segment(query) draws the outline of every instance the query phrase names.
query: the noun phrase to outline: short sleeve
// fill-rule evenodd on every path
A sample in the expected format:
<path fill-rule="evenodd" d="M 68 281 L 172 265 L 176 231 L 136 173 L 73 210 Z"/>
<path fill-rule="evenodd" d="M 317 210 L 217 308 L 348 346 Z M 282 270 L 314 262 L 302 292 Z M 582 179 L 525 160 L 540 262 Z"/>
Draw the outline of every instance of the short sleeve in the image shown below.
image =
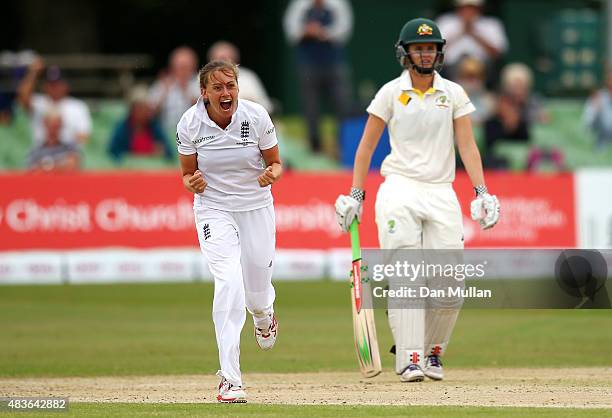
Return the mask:
<path fill-rule="evenodd" d="M 486 32 L 487 36 L 487 40 L 497 49 L 502 53 L 506 52 L 508 48 L 508 42 L 503 24 L 498 19 L 490 18 L 488 28 Z"/>
<path fill-rule="evenodd" d="M 275 127 L 268 113 L 261 107 L 262 110 L 261 115 L 262 121 L 260 134 L 259 141 L 258 145 L 260 150 L 266 150 L 272 148 L 278 144 Z"/>
<path fill-rule="evenodd" d="M 185 128 L 184 118 L 182 118 L 177 125 L 176 137 L 176 141 L 177 149 L 178 153 L 184 155 L 192 155 L 197 153 L 195 146 L 189 138 L 188 132 Z"/>
<path fill-rule="evenodd" d="M 43 95 L 37 94 L 33 94 L 31 100 L 30 104 L 33 117 L 38 117 L 42 118 L 46 111 L 48 106 L 48 102 Z"/>
<path fill-rule="evenodd" d="M 475 107 L 472 103 L 464 89 L 460 85 L 455 85 L 455 96 L 453 108 L 453 119 L 457 119 L 473 112 L 477 109 Z"/>
<path fill-rule="evenodd" d="M 366 109 L 369 114 L 376 116 L 380 118 L 387 124 L 391 118 L 392 114 L 392 108 L 391 103 L 393 103 L 389 99 L 391 92 L 387 84 L 379 90 L 370 104 Z"/>
<path fill-rule="evenodd" d="M 162 97 L 162 90 L 161 83 L 159 82 L 155 82 L 148 92 L 148 99 L 149 103 L 153 106 L 157 106 L 159 103 Z"/>
<path fill-rule="evenodd" d="M 74 108 L 74 117 L 73 122 L 78 134 L 90 135 L 92 130 L 92 122 L 90 113 L 88 108 L 86 104 L 81 102 L 76 102 Z"/>

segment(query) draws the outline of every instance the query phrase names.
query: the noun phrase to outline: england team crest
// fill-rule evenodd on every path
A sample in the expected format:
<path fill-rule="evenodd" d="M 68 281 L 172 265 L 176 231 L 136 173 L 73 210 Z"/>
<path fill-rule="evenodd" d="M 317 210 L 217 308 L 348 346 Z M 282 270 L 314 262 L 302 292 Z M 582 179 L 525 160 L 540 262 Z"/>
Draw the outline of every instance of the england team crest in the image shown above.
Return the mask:
<path fill-rule="evenodd" d="M 241 139 L 245 140 L 248 139 L 249 135 L 249 122 L 247 121 L 243 121 L 241 124 L 241 131 L 240 133 Z"/>

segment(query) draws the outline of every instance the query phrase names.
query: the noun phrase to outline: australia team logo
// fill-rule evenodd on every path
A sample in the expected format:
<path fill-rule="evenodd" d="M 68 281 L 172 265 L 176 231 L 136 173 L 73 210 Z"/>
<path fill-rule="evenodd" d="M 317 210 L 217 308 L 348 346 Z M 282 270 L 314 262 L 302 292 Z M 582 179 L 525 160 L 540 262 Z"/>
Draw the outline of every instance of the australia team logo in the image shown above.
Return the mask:
<path fill-rule="evenodd" d="M 438 97 L 437 96 L 435 103 L 436 107 L 444 109 L 450 107 L 450 102 L 449 98 L 445 95 L 443 95 Z"/>
<path fill-rule="evenodd" d="M 420 25 L 417 30 L 417 34 L 420 36 L 426 36 L 431 35 L 433 34 L 433 30 L 432 27 L 424 23 Z"/>
<path fill-rule="evenodd" d="M 389 219 L 387 223 L 388 231 L 390 234 L 394 234 L 396 231 L 396 220 L 392 219 L 390 221 Z"/>

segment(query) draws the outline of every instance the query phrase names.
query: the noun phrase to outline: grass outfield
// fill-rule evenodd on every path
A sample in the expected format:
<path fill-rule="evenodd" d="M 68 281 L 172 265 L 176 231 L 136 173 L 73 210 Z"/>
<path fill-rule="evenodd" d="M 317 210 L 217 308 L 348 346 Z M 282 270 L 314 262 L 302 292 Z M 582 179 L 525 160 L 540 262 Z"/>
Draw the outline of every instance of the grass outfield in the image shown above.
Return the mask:
<path fill-rule="evenodd" d="M 71 404 L 67 414 L 62 413 L 58 416 L 73 416 L 104 417 L 114 415 L 125 417 L 176 416 L 207 416 L 224 417 L 247 416 L 285 417 L 289 416 L 298 417 L 413 417 L 444 418 L 474 417 L 491 418 L 514 416 L 526 417 L 549 418 L 594 417 L 599 418 L 612 417 L 612 411 L 601 409 L 578 409 L 562 410 L 558 408 L 504 408 L 425 406 L 396 407 L 364 406 L 297 406 L 275 405 L 215 405 L 187 404 L 119 404 L 83 403 L 79 404 Z M 18 418 L 31 417 L 41 417 L 40 413 L 26 413 L 20 412 L 4 416 L 13 416 Z"/>
<path fill-rule="evenodd" d="M 217 371 L 217 354 L 211 317 L 212 283 L 190 284 L 89 285 L 45 286 L 0 286 L 0 327 L 2 334 L 0 348 L 0 377 L 144 375 L 167 374 L 208 374 Z M 446 367 L 569 367 L 612 366 L 612 310 L 472 310 L 464 309 L 461 314 L 446 357 Z M 278 346 L 271 352 L 261 352 L 255 344 L 249 317 L 244 330 L 241 351 L 241 364 L 244 372 L 352 371 L 356 368 L 352 342 L 352 328 L 347 284 L 332 282 L 278 282 L 276 307 L 280 330 Z M 376 313 L 384 368 L 391 369 L 394 358 L 386 352 L 392 340 L 382 311 Z"/>
<path fill-rule="evenodd" d="M 198 375 L 211 376 L 217 369 L 217 354 L 211 317 L 212 283 L 174 284 L 31 286 L 0 286 L 0 377 L 139 376 L 147 380 L 153 375 Z M 465 310 L 461 314 L 445 363 L 450 368 L 490 367 L 493 374 L 496 366 L 512 368 L 612 366 L 612 332 L 612 311 L 510 310 Z M 308 372 L 332 372 L 330 386 L 334 388 L 333 372 L 356 372 L 347 284 L 332 282 L 281 282 L 276 284 L 277 294 L 276 310 L 280 321 L 279 343 L 272 352 L 261 352 L 254 343 L 250 321 L 244 331 L 241 353 L 242 370 L 253 378 L 257 372 L 293 373 Z M 262 394 L 257 395 L 257 384 L 250 393 L 262 404 L 226 405 L 198 403 L 214 396 L 211 384 L 198 390 L 195 403 L 92 403 L 73 392 L 67 392 L 83 402 L 71 403 L 69 416 L 277 416 L 414 416 L 437 417 L 612 417 L 612 410 L 580 408 L 519 408 L 521 401 L 506 407 L 450 406 L 328 405 L 261 403 Z M 383 360 L 387 373 L 382 379 L 391 379 L 393 357 L 386 352 L 392 341 L 381 310 L 377 315 Z M 540 380 L 528 380 L 539 386 L 537 390 L 551 391 L 553 397 L 598 393 L 599 398 L 610 393 L 608 380 L 601 380 L 602 388 L 595 386 L 585 392 L 568 392 L 561 396 L 555 388 L 561 381 L 553 381 L 551 387 L 543 389 Z M 464 387 L 471 391 L 478 387 L 464 381 L 455 383 L 448 381 L 448 394 L 456 397 Z M 371 400 L 372 393 L 367 383 L 352 383 L 351 390 L 359 396 L 359 386 L 364 390 L 364 398 Z M 531 389 L 526 382 L 515 396 L 529 396 Z M 39 393 L 67 393 L 56 381 L 55 391 L 49 390 Z M 499 384 L 511 392 L 518 386 L 503 386 L 513 382 L 507 378 Z M 171 400 L 174 386 L 162 385 L 153 387 L 168 391 Z M 382 384 L 384 393 L 399 387 Z M 37 416 L 41 414 L 15 413 L 14 417 Z M 414 396 L 415 392 L 400 392 L 398 396 Z"/>

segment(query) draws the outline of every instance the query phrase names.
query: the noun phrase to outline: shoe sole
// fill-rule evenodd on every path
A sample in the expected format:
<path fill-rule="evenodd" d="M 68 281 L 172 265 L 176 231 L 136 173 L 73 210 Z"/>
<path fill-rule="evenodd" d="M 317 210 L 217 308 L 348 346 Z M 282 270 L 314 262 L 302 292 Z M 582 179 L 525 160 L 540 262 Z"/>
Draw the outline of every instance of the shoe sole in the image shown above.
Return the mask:
<path fill-rule="evenodd" d="M 276 343 L 276 341 L 274 341 L 274 343 L 268 347 L 263 347 L 256 338 L 256 342 L 259 348 L 264 351 L 267 351 L 272 349 Z"/>
<path fill-rule="evenodd" d="M 267 347 L 263 347 L 259 342 L 257 338 L 256 333 L 255 336 L 256 342 L 258 346 L 261 350 L 266 351 L 270 350 L 275 346 L 276 342 L 276 339 L 274 342 L 271 346 Z"/>
<path fill-rule="evenodd" d="M 399 379 L 403 382 L 407 383 L 418 382 L 422 382 L 424 381 L 424 377 L 415 377 L 417 378 L 412 378 L 408 380 L 404 379 Z"/>
<path fill-rule="evenodd" d="M 419 375 L 421 376 L 413 376 L 406 378 L 404 378 L 400 376 L 400 381 L 409 383 L 412 382 L 420 382 L 424 381 L 425 376 L 423 375 Z"/>
<path fill-rule="evenodd" d="M 218 395 L 217 400 L 220 403 L 246 403 L 247 401 L 247 399 L 241 398 L 237 398 L 225 399 L 219 396 Z"/>
<path fill-rule="evenodd" d="M 264 351 L 267 351 L 272 349 L 276 343 L 276 339 L 278 334 L 278 322 L 276 322 L 276 335 L 274 343 L 270 346 L 265 348 L 260 345 L 258 340 L 257 337 L 257 330 L 255 327 L 254 332 L 256 342 L 259 348 Z"/>

